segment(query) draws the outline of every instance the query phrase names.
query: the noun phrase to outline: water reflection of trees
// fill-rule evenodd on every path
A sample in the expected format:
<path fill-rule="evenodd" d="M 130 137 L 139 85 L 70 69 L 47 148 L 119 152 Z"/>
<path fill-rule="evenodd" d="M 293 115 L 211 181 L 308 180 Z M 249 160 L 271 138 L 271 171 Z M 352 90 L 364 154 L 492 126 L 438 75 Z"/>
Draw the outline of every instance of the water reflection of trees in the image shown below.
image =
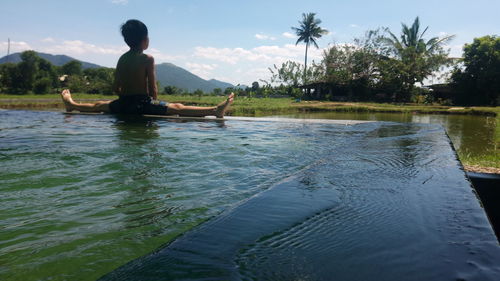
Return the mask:
<path fill-rule="evenodd" d="M 460 152 L 475 155 L 483 155 L 489 153 L 495 149 L 495 118 L 493 117 L 474 116 L 464 115 L 414 115 L 412 118 L 412 122 L 418 123 L 441 124 L 446 131 L 456 150 Z"/>
<path fill-rule="evenodd" d="M 422 144 L 422 140 L 419 134 L 422 129 L 421 126 L 409 123 L 401 123 L 397 124 L 384 124 L 378 127 L 366 135 L 365 142 L 366 154 L 366 158 L 375 165 L 380 173 L 385 173 L 389 175 L 395 175 L 399 177 L 413 176 L 421 156 L 424 156 L 428 151 L 426 146 Z"/>
<path fill-rule="evenodd" d="M 326 113 L 321 113 L 299 114 L 294 117 L 318 118 L 329 119 L 355 120 L 385 121 L 421 123 L 442 125 L 446 131 L 456 150 L 460 153 L 470 154 L 472 156 L 480 156 L 491 153 L 500 147 L 500 143 L 495 143 L 496 125 L 495 117 L 464 115 L 446 115 L 414 114 L 374 113 L 349 113 L 330 112 Z"/>

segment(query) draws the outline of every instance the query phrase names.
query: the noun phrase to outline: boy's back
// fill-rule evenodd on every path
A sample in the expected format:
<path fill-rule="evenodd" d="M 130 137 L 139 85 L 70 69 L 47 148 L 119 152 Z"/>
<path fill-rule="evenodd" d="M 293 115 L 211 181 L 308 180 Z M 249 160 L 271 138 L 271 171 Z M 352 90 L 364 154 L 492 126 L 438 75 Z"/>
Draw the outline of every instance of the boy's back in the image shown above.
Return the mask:
<path fill-rule="evenodd" d="M 153 58 L 150 56 L 138 51 L 130 50 L 121 56 L 117 64 L 115 77 L 118 88 L 119 86 L 118 93 L 120 96 L 131 95 L 148 95 L 148 77 L 150 80 L 148 73 L 148 67 L 153 63 Z"/>

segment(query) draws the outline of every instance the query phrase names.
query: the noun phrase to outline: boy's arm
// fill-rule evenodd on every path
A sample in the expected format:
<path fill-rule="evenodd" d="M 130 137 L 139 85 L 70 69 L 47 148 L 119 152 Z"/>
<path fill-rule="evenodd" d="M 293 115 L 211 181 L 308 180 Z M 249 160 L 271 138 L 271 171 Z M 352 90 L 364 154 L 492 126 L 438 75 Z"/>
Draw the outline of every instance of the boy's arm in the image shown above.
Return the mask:
<path fill-rule="evenodd" d="M 157 89 L 155 73 L 154 59 L 152 56 L 148 56 L 147 63 L 147 72 L 148 92 L 151 97 L 156 100 L 158 91 Z"/>
<path fill-rule="evenodd" d="M 114 77 L 114 79 L 112 87 L 112 91 L 117 94 L 120 95 L 121 91 L 121 84 L 119 80 L 120 75 L 119 74 L 120 69 L 119 64 L 118 64 L 115 70 Z"/>

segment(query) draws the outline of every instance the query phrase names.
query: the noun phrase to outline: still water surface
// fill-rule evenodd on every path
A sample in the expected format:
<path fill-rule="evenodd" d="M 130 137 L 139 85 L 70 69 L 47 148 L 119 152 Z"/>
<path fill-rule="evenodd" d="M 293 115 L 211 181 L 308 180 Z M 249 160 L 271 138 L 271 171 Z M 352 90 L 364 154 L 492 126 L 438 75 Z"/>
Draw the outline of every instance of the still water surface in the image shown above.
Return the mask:
<path fill-rule="evenodd" d="M 341 120 L 360 120 L 381 121 L 404 122 L 435 124 L 443 126 L 450 138 L 456 150 L 462 155 L 469 155 L 473 157 L 479 157 L 493 153 L 495 153 L 500 156 L 500 143 L 495 142 L 495 133 L 500 134 L 500 132 L 496 132 L 496 124 L 495 117 L 485 116 L 461 115 L 414 114 L 408 113 L 407 114 L 387 113 L 361 113 L 351 112 L 347 113 L 337 112 L 329 112 L 327 113 L 304 113 L 284 116 L 282 117 L 305 118 L 336 119 Z"/>

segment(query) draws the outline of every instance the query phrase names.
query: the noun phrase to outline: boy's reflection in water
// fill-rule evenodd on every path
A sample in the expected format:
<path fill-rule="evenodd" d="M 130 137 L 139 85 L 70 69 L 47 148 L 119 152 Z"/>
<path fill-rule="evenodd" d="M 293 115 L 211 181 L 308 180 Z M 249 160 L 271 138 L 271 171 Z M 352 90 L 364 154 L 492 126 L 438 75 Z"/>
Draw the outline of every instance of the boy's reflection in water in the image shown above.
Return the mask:
<path fill-rule="evenodd" d="M 129 115 L 116 115 L 116 120 L 112 127 L 116 129 L 117 142 L 119 146 L 117 150 L 120 170 L 118 174 L 117 184 L 122 185 L 120 189 L 128 192 L 115 207 L 121 211 L 125 216 L 122 221 L 125 228 L 130 229 L 159 223 L 169 216 L 175 213 L 179 209 L 183 208 L 180 203 L 173 200 L 172 188 L 168 178 L 170 167 L 177 162 L 175 151 L 162 136 L 161 130 L 169 126 L 162 126 L 162 122 L 183 123 L 200 122 L 200 120 L 172 119 L 158 118 Z M 221 128 L 225 127 L 224 121 L 217 121 L 211 120 L 205 122 L 216 122 L 216 126 Z M 169 130 L 169 134 L 175 134 L 175 130 Z M 159 233 L 144 234 L 154 236 Z"/>
<path fill-rule="evenodd" d="M 113 126 L 116 130 L 118 139 L 122 144 L 126 145 L 131 144 L 135 144 L 140 145 L 154 142 L 154 140 L 160 137 L 158 130 L 159 126 L 155 120 L 149 118 L 145 118 L 141 116 L 133 115 L 115 115 L 116 120 Z"/>

